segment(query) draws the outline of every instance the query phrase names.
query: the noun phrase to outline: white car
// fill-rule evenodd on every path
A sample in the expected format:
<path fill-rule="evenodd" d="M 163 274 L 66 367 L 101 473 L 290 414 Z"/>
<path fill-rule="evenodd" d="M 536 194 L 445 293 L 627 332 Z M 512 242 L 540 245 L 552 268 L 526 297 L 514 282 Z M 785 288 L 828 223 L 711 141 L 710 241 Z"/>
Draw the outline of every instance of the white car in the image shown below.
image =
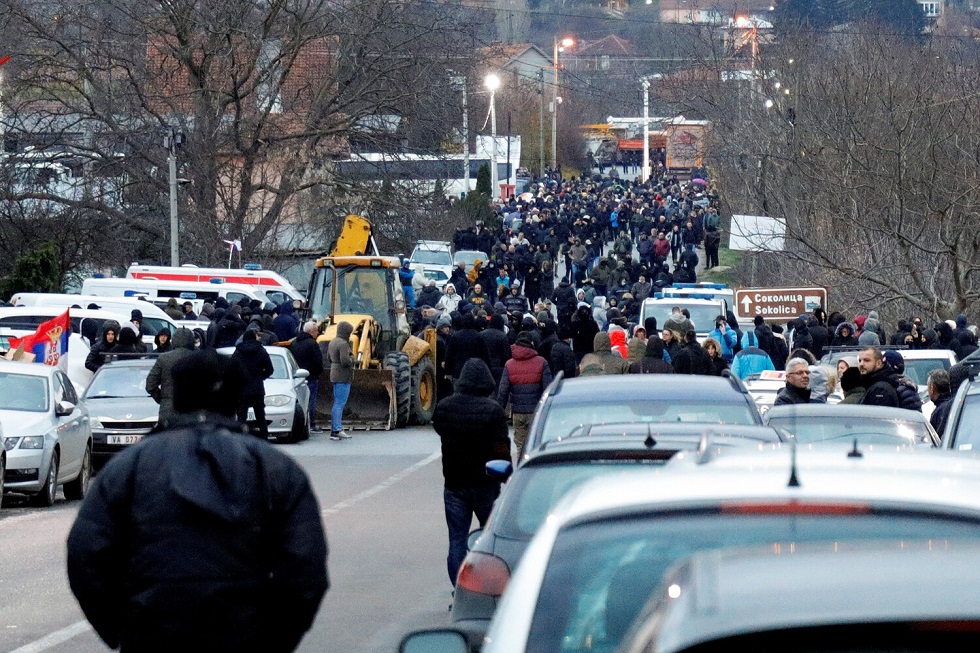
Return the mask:
<path fill-rule="evenodd" d="M 47 507 L 55 501 L 58 486 L 64 485 L 65 498 L 81 500 L 87 492 L 92 471 L 92 437 L 88 412 L 81 406 L 70 380 L 61 370 L 44 364 L 0 361 L 0 421 L 3 425 L 3 443 L 7 456 L 7 468 L 3 491 L 31 495 L 31 504 Z"/>
<path fill-rule="evenodd" d="M 560 650 L 564 653 L 620 650 L 628 627 L 671 566 L 697 552 L 737 546 L 765 546 L 789 553 L 801 543 L 841 544 L 861 540 L 914 543 L 942 542 L 959 539 L 980 542 L 980 461 L 942 452 L 853 451 L 849 447 L 812 449 L 802 446 L 771 451 L 728 453 L 706 461 L 702 455 L 681 452 L 666 465 L 645 475 L 606 475 L 573 489 L 549 515 L 526 551 L 508 585 L 484 639 L 482 653 Z"/>
<path fill-rule="evenodd" d="M 265 349 L 270 356 L 273 367 L 273 375 L 264 381 L 265 395 L 265 414 L 270 436 L 274 436 L 278 442 L 294 443 L 309 438 L 310 432 L 308 371 L 299 367 L 290 351 L 284 347 L 266 346 Z M 230 356 L 235 352 L 235 347 L 225 347 L 217 350 L 219 354 Z M 247 418 L 249 422 L 255 422 L 255 414 L 250 408 Z"/>
<path fill-rule="evenodd" d="M 419 240 L 410 258 L 410 269 L 422 274 L 426 280 L 435 280 L 438 287 L 442 289 L 449 280 L 453 270 L 453 257 L 451 249 L 451 243 L 442 241 L 433 241 Z"/>

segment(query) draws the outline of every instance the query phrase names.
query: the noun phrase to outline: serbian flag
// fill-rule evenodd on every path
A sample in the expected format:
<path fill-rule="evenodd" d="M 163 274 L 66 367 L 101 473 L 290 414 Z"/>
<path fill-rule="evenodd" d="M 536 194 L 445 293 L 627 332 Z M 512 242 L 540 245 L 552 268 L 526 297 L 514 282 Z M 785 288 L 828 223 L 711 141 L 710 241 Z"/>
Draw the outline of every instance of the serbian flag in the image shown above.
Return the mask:
<path fill-rule="evenodd" d="M 20 338 L 9 338 L 9 344 L 12 351 L 22 347 L 25 352 L 32 352 L 35 356 L 35 362 L 57 366 L 62 356 L 67 355 L 69 338 L 71 331 L 70 325 L 69 312 L 64 313 L 41 324 L 34 334 Z"/>
<path fill-rule="evenodd" d="M 242 243 L 240 239 L 233 240 L 223 240 L 229 247 L 230 251 L 242 251 Z"/>

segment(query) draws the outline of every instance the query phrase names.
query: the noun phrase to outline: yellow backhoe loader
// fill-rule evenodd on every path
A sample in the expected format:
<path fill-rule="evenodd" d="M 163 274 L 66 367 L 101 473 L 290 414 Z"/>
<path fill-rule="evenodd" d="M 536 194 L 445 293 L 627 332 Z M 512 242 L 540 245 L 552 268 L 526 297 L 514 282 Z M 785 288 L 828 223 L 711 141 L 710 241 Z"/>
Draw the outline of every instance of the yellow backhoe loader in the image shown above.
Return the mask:
<path fill-rule="evenodd" d="M 327 345 L 336 335 L 337 325 L 345 320 L 355 328 L 349 341 L 356 360 L 350 396 L 345 409 L 343 421 L 345 429 L 390 429 L 411 424 L 427 424 L 431 419 L 436 401 L 436 335 L 434 329 L 427 329 L 422 338 L 411 335 L 406 314 L 406 303 L 398 273 L 401 262 L 398 258 L 381 256 L 373 240 L 370 223 L 362 216 L 348 215 L 344 227 L 330 254 L 316 261 L 307 297 L 308 314 L 321 325 L 318 339 L 327 369 L 320 381 L 316 405 L 318 424 L 329 424 L 334 391 L 329 380 L 329 360 L 326 354 Z"/>

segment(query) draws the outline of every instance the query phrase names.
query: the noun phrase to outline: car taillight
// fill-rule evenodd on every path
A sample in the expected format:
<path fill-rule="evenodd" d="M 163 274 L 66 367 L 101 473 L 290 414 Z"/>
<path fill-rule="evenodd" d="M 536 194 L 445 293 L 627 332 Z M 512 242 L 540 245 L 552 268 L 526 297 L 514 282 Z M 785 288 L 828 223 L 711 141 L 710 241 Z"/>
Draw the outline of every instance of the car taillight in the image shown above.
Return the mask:
<path fill-rule="evenodd" d="M 795 499 L 784 501 L 742 501 L 725 503 L 721 505 L 721 512 L 739 514 L 786 515 L 830 515 L 867 514 L 871 512 L 871 506 L 867 504 L 851 502 L 834 502 L 801 500 Z"/>
<path fill-rule="evenodd" d="M 475 593 L 496 596 L 502 595 L 510 578 L 510 570 L 507 564 L 501 559 L 493 555 L 471 551 L 466 557 L 459 571 L 456 586 Z"/>

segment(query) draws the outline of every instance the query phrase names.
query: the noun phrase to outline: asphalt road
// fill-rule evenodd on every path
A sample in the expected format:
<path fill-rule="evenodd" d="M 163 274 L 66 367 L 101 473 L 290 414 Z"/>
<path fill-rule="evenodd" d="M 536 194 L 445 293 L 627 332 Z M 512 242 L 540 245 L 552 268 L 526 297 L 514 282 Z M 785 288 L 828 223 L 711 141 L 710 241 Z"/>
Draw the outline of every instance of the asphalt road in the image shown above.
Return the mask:
<path fill-rule="evenodd" d="M 350 442 L 332 442 L 323 433 L 300 445 L 280 446 L 303 466 L 315 486 L 328 536 L 331 585 L 314 624 L 298 650 L 308 653 L 394 653 L 401 638 L 410 629 L 447 624 L 452 590 L 445 569 L 447 537 L 442 504 L 442 483 L 438 437 L 429 427 L 356 434 Z M 108 650 L 89 627 L 69 590 L 64 566 L 66 538 L 78 507 L 61 496 L 51 509 L 29 508 L 14 500 L 5 500 L 0 515 L 0 653 L 88 653 Z"/>

